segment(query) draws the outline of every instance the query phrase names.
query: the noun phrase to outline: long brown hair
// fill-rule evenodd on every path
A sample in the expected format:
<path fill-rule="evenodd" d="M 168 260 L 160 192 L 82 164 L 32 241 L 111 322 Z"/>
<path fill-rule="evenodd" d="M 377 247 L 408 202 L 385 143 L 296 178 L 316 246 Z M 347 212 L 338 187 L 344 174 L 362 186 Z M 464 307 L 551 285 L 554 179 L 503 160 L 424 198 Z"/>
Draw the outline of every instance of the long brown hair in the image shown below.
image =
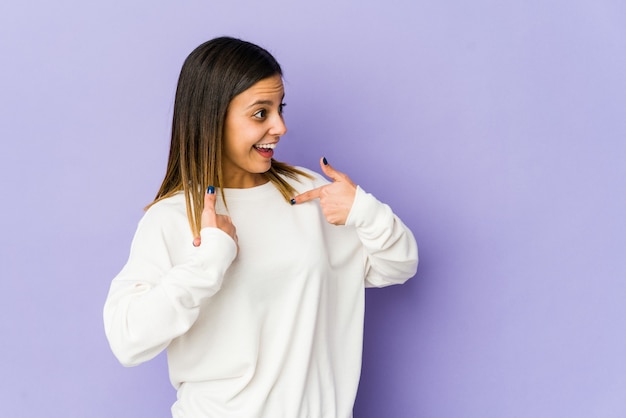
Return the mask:
<path fill-rule="evenodd" d="M 279 64 L 268 51 L 252 43 L 229 37 L 219 37 L 204 43 L 191 52 L 183 64 L 179 78 L 175 98 L 170 150 L 165 177 L 154 200 L 149 206 L 180 191 L 184 192 L 189 223 L 194 236 L 199 236 L 206 187 L 212 185 L 219 189 L 224 200 L 222 167 L 223 137 L 224 123 L 228 107 L 232 99 L 259 81 L 275 75 L 283 75 Z M 282 176 L 297 179 L 297 175 L 310 176 L 290 165 L 272 160 L 271 168 L 264 174 L 277 188 L 288 203 L 296 191 Z"/>

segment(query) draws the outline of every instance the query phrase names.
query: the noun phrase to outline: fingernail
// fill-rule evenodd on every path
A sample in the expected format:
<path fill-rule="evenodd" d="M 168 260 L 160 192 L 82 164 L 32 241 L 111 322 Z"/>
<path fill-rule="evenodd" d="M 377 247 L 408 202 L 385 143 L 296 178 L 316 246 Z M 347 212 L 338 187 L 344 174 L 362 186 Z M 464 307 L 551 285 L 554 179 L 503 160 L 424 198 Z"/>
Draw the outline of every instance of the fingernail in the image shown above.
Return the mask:
<path fill-rule="evenodd" d="M 208 186 L 207 191 L 208 194 L 214 194 L 215 192 L 214 186 Z"/>
<path fill-rule="evenodd" d="M 296 204 L 296 200 L 292 198 L 290 201 L 291 205 L 295 205 Z"/>
<path fill-rule="evenodd" d="M 323 163 L 324 165 L 328 165 L 328 162 L 326 158 L 324 156 L 323 159 Z"/>

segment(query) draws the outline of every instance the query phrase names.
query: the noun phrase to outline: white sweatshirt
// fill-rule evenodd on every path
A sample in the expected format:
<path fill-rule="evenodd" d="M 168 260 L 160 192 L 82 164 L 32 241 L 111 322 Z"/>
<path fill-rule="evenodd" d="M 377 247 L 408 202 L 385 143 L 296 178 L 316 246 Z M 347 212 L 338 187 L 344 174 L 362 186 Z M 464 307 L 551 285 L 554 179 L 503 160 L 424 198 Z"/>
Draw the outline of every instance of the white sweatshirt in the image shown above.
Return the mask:
<path fill-rule="evenodd" d="M 217 417 L 222 418 L 351 418 L 360 374 L 364 315 L 364 287 L 402 283 L 415 274 L 417 263 L 417 248 L 412 233 L 392 212 L 390 208 L 359 188 L 345 227 L 327 224 L 317 201 L 291 206 L 270 182 L 250 189 L 224 189 L 228 212 L 218 196 L 217 213 L 228 213 L 237 229 L 239 253 L 233 240 L 221 230 L 207 227 L 201 231 L 202 245 L 194 248 L 182 192 L 150 207 L 139 224 L 127 264 L 112 283 L 104 309 L 105 332 L 114 353 L 125 366 L 136 365 L 152 358 L 167 348 L 170 379 L 179 394 L 171 412 L 175 418 Z M 304 170 L 314 175 L 315 179 L 288 180 L 300 193 L 327 183 L 319 174 Z"/>

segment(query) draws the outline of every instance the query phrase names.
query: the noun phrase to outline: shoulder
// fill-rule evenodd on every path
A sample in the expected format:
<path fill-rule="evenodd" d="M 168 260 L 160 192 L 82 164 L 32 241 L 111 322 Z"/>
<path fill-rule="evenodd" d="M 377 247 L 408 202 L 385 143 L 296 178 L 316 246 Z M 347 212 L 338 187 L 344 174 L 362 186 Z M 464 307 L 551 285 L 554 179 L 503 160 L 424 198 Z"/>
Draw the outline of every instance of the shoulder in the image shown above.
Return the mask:
<path fill-rule="evenodd" d="M 186 206 L 184 194 L 180 192 L 172 196 L 161 200 L 155 203 L 146 210 L 143 217 L 140 222 L 139 227 L 148 227 L 153 228 L 166 229 L 171 225 L 178 225 L 182 221 L 187 222 Z"/>
<path fill-rule="evenodd" d="M 131 248 L 131 253 L 142 254 L 149 258 L 151 253 L 164 255 L 160 251 L 166 250 L 169 258 L 173 257 L 172 251 L 175 251 L 185 243 L 191 242 L 193 238 L 187 217 L 184 194 L 182 192 L 173 196 L 166 198 L 155 203 L 147 209 L 137 226 L 133 241 Z"/>

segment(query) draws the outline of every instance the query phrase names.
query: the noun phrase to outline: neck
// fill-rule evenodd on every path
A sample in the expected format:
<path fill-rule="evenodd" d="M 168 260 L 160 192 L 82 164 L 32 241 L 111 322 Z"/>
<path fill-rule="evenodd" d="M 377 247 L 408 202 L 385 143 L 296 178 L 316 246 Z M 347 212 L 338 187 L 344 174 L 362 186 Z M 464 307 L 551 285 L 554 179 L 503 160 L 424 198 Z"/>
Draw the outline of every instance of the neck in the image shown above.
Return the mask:
<path fill-rule="evenodd" d="M 227 176 L 224 180 L 223 187 L 226 188 L 241 189 L 250 188 L 262 185 L 268 182 L 268 178 L 263 174 L 253 174 L 247 173 L 247 175 L 239 176 Z"/>

